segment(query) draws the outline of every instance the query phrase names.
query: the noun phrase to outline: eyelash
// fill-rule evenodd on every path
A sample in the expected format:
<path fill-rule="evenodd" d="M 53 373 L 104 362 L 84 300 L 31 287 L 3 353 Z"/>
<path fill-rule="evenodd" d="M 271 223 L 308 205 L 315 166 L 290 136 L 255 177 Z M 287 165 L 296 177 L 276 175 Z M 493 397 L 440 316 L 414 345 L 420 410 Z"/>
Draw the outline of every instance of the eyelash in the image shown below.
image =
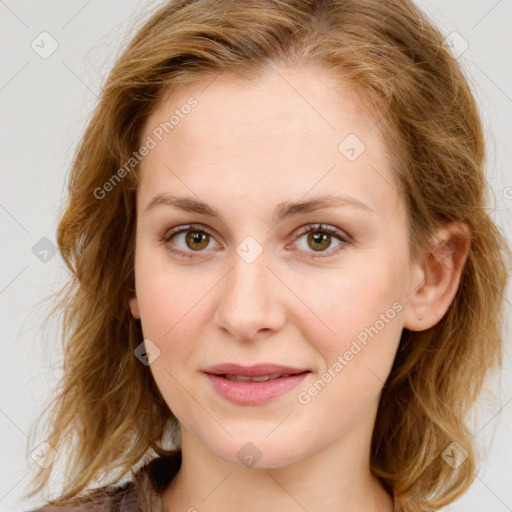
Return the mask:
<path fill-rule="evenodd" d="M 338 229 L 324 224 L 310 224 L 298 229 L 297 239 L 311 232 L 319 232 L 326 233 L 333 236 L 338 239 L 342 244 L 333 250 L 327 251 L 321 251 L 315 254 L 314 252 L 304 258 L 323 258 L 331 256 L 338 253 L 345 246 L 353 243 L 349 236 Z M 159 239 L 163 244 L 168 245 L 167 249 L 173 253 L 186 258 L 195 258 L 194 252 L 203 252 L 202 250 L 198 251 L 186 251 L 179 249 L 168 244 L 173 237 L 181 233 L 192 231 L 207 234 L 213 238 L 215 238 L 212 232 L 200 225 L 196 224 L 190 224 L 181 226 L 171 231 L 166 231 Z"/>

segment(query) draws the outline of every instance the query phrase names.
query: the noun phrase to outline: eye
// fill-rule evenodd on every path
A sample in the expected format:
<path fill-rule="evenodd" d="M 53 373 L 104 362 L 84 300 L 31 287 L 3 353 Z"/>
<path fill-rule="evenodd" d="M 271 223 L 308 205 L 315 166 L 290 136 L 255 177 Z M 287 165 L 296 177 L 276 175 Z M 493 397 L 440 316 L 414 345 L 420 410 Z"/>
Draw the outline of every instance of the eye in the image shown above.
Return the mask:
<path fill-rule="evenodd" d="M 301 252 L 309 253 L 306 257 L 310 258 L 327 257 L 337 253 L 347 245 L 352 243 L 350 237 L 340 230 L 334 227 L 321 224 L 311 224 L 300 228 L 296 240 L 301 241 L 303 238 L 305 243 L 299 244 Z M 212 240 L 220 246 L 215 240 L 213 234 L 207 229 L 201 225 L 190 224 L 181 226 L 166 232 L 160 237 L 160 241 L 165 244 L 169 251 L 180 256 L 188 258 L 195 257 L 194 252 L 198 253 L 203 252 L 208 246 Z M 339 242 L 334 250 L 327 250 L 332 245 L 333 239 Z M 312 251 L 308 250 L 308 247 L 312 247 Z"/>
<path fill-rule="evenodd" d="M 336 254 L 346 246 L 351 243 L 350 237 L 340 230 L 335 227 L 319 224 L 305 226 L 299 230 L 299 240 L 305 243 L 298 244 L 303 252 L 309 253 L 306 257 L 318 258 L 319 257 L 327 257 Z M 332 244 L 333 240 L 336 240 L 340 243 L 332 250 L 327 250 Z M 308 247 L 314 249 L 309 252 Z"/>
<path fill-rule="evenodd" d="M 160 239 L 161 242 L 165 243 L 170 251 L 181 256 L 189 258 L 194 257 L 194 252 L 201 252 L 208 247 L 210 241 L 214 240 L 213 234 L 200 225 L 189 224 L 181 226 L 173 230 L 166 232 Z M 170 243 L 173 239 L 178 241 L 184 248 L 175 247 L 178 243 L 174 241 Z"/>

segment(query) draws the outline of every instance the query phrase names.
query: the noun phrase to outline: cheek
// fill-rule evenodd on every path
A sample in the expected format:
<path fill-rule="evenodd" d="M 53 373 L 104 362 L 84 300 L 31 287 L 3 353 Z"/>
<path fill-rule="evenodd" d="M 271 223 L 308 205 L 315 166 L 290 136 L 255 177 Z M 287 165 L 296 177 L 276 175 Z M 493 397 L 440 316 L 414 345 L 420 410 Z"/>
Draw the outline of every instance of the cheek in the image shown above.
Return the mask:
<path fill-rule="evenodd" d="M 192 272 L 184 272 L 174 269 L 171 273 L 171 265 L 158 264 L 158 257 L 146 258 L 141 254 L 136 267 L 136 283 L 142 330 L 145 339 L 150 339 L 159 349 L 159 355 L 149 366 L 156 384 L 170 409 L 182 420 L 187 417 L 187 412 L 190 407 L 190 397 L 183 387 L 187 381 L 186 373 L 192 369 L 191 363 L 197 350 L 197 343 L 201 338 L 207 321 L 206 316 L 204 294 L 215 282 L 208 284 L 208 276 L 199 277 Z"/>
<path fill-rule="evenodd" d="M 352 339 L 369 327 L 377 323 L 378 330 L 383 330 L 382 321 L 388 326 L 392 323 L 397 324 L 401 318 L 399 314 L 402 307 L 403 288 L 392 267 L 387 265 L 381 266 L 375 264 L 373 268 L 368 266 L 353 267 L 346 271 L 334 273 L 324 280 L 312 282 L 304 281 L 298 286 L 304 301 L 315 314 L 317 319 L 313 322 L 315 331 L 322 331 L 315 337 L 323 340 L 336 348 L 343 348 L 343 342 Z"/>
<path fill-rule="evenodd" d="M 143 241 L 136 256 L 135 270 L 137 297 L 140 310 L 142 328 L 145 336 L 156 341 L 166 339 L 178 328 L 195 325 L 190 318 L 198 312 L 193 306 L 199 303 L 209 285 L 204 278 L 190 270 L 184 271 L 171 265 L 164 251 L 143 247 Z"/>
<path fill-rule="evenodd" d="M 317 299 L 310 309 L 321 311 L 320 318 L 331 329 L 317 327 L 303 331 L 303 336 L 307 338 L 320 356 L 316 380 L 298 396 L 298 400 L 313 417 L 320 418 L 334 436 L 338 429 L 348 428 L 356 418 L 375 404 L 391 369 L 399 343 L 403 324 L 403 308 L 397 291 L 387 273 L 361 273 L 353 272 L 350 276 L 331 283 L 327 292 L 311 294 Z"/>
<path fill-rule="evenodd" d="M 317 281 L 313 287 L 310 281 L 304 280 L 302 288 L 305 301 L 318 316 L 313 322 L 303 322 L 302 334 L 320 355 L 318 371 L 318 377 L 323 380 L 306 392 L 305 402 L 321 389 L 323 398 L 317 402 L 326 401 L 335 404 L 343 404 L 355 412 L 365 409 L 379 394 L 393 364 L 403 327 L 403 284 L 407 277 L 401 268 L 403 262 L 397 259 L 385 258 L 384 254 L 377 258 L 373 257 L 354 265 L 321 283 Z"/>

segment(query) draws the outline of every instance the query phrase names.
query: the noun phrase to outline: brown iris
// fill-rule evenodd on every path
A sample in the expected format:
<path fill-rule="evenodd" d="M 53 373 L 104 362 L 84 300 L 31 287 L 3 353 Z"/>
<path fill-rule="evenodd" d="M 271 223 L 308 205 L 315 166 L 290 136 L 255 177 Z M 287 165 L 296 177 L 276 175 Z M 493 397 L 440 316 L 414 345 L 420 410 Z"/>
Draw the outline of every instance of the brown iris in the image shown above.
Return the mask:
<path fill-rule="evenodd" d="M 209 241 L 209 236 L 207 233 L 203 233 L 198 231 L 189 231 L 186 235 L 186 240 L 187 246 L 194 250 L 200 250 L 207 246 Z"/>
<path fill-rule="evenodd" d="M 307 238 L 309 243 L 313 249 L 320 251 L 326 249 L 330 246 L 331 236 L 318 231 L 314 232 L 310 232 Z"/>

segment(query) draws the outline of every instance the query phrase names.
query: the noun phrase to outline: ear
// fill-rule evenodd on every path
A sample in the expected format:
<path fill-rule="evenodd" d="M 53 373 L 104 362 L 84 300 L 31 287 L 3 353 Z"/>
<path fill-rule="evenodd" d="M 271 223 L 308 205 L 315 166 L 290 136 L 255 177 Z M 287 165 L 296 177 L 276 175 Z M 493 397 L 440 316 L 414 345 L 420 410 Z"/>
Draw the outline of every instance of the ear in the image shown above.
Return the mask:
<path fill-rule="evenodd" d="M 411 290 L 408 295 L 404 320 L 404 327 L 413 331 L 420 331 L 425 330 L 435 325 L 443 318 L 454 298 L 458 288 L 462 271 L 467 258 L 470 242 L 470 231 L 466 223 L 453 223 L 440 228 L 430 240 L 429 247 L 414 265 L 412 274 L 414 280 L 411 284 Z"/>
<path fill-rule="evenodd" d="M 133 295 L 129 300 L 129 305 L 132 316 L 136 319 L 140 319 L 140 311 L 138 301 L 136 295 Z"/>

